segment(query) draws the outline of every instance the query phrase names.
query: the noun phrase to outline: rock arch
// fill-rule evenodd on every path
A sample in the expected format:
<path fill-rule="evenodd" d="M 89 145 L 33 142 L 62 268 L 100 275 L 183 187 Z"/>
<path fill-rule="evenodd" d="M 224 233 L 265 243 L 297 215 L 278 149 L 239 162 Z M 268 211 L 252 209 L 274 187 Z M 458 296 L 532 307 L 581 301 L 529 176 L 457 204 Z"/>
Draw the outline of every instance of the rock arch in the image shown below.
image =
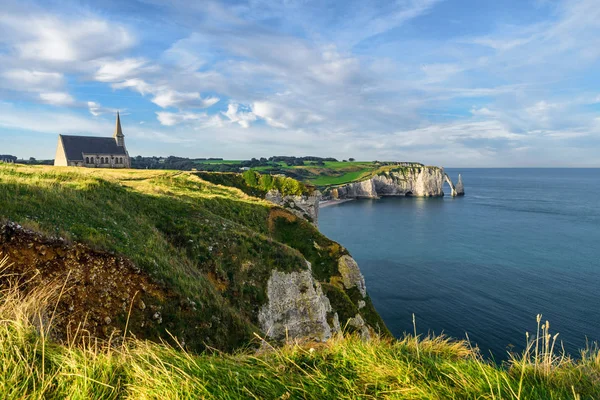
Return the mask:
<path fill-rule="evenodd" d="M 445 180 L 449 185 L 451 189 L 451 195 L 454 197 L 459 196 L 463 196 L 464 194 L 464 188 L 461 175 L 459 174 L 457 183 L 455 186 L 454 184 L 448 175 L 448 174 L 444 173 L 444 176 Z"/>

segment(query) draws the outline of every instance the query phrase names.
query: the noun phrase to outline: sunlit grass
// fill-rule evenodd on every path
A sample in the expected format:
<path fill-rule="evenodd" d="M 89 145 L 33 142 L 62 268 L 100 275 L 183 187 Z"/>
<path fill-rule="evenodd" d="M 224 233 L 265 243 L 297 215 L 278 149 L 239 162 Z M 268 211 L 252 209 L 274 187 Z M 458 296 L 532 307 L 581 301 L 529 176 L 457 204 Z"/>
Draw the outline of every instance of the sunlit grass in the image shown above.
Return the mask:
<path fill-rule="evenodd" d="M 271 347 L 266 341 L 259 352 L 242 351 L 230 354 L 209 351 L 201 355 L 192 355 L 176 347 L 138 340 L 130 336 L 120 343 L 90 339 L 58 345 L 51 342 L 53 306 L 60 295 L 61 284 L 26 292 L 19 290 L 16 277 L 5 274 L 7 260 L 3 259 L 0 264 L 0 399 L 38 398 L 51 399 L 238 399 L 247 398 L 270 399 L 378 399 L 382 398 L 399 399 L 595 399 L 600 397 L 600 357 L 597 350 L 588 349 L 577 362 L 552 348 L 553 339 L 548 343 L 547 324 L 531 342 L 526 351 L 502 367 L 484 360 L 468 342 L 454 340 L 441 336 L 416 337 L 409 335 L 399 340 L 375 338 L 366 342 L 354 335 L 338 336 L 326 343 L 290 343 L 280 348 Z"/>

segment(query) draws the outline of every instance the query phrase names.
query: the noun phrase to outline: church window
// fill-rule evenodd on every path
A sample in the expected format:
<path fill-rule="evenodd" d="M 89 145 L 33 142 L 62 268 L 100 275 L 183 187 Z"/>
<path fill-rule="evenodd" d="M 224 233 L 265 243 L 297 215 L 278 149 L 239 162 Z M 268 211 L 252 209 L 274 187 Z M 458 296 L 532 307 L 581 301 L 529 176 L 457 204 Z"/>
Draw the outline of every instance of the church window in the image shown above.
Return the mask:
<path fill-rule="evenodd" d="M 89 161 L 89 157 L 86 157 L 86 164 L 87 164 L 91 163 Z"/>
<path fill-rule="evenodd" d="M 101 161 L 100 159 L 101 164 L 104 164 L 105 163 L 104 158 L 105 157 L 101 157 Z"/>

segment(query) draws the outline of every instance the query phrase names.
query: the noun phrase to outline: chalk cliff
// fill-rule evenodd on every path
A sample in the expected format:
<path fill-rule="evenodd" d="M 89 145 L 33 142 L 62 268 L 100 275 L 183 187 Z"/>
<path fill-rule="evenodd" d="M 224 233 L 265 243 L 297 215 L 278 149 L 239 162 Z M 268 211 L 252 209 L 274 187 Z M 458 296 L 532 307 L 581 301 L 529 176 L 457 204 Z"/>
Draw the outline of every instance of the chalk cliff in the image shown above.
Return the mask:
<path fill-rule="evenodd" d="M 285 208 L 296 215 L 309 221 L 316 225 L 318 221 L 319 200 L 321 195 L 317 190 L 309 195 L 284 195 L 278 190 L 274 189 L 267 192 L 265 196 L 265 199 L 273 203 Z"/>
<path fill-rule="evenodd" d="M 261 309 L 258 316 L 261 329 L 269 337 L 277 339 L 290 338 L 300 338 L 321 341 L 325 341 L 330 338 L 332 334 L 340 330 L 338 315 L 329 325 L 328 314 L 332 312 L 332 308 L 328 298 L 323 293 L 320 283 L 314 280 L 310 270 L 305 271 L 286 273 L 274 270 L 268 282 L 267 292 L 269 301 Z"/>
<path fill-rule="evenodd" d="M 365 180 L 358 182 L 354 182 L 332 188 L 329 192 L 330 196 L 335 199 L 354 198 L 376 198 L 382 196 L 406 196 L 429 197 L 444 196 L 443 185 L 446 180 L 450 186 L 453 196 L 460 195 L 464 195 L 464 189 L 462 180 L 459 176 L 459 185 L 455 186 L 442 167 L 424 166 L 404 167 L 390 168 L 379 172 L 375 175 Z"/>

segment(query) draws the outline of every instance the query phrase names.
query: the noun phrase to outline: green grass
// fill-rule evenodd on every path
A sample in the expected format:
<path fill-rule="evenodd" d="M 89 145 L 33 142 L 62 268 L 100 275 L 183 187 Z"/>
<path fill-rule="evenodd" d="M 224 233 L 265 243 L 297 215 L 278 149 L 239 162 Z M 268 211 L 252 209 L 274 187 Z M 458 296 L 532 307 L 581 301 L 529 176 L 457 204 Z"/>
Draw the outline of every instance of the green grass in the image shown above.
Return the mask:
<path fill-rule="evenodd" d="M 314 275 L 326 284 L 337 275 L 337 259 L 348 252 L 323 235 L 307 221 L 258 198 L 250 196 L 235 188 L 202 180 L 196 174 L 172 171 L 132 170 L 109 170 L 0 165 L 0 221 L 9 220 L 49 235 L 64 237 L 71 241 L 86 243 L 94 249 L 124 255 L 152 279 L 171 293 L 160 305 L 165 321 L 162 326 L 152 328 L 136 326 L 132 328 L 138 336 L 156 340 L 169 338 L 167 331 L 179 338 L 185 338 L 187 347 L 197 352 L 208 347 L 230 350 L 247 344 L 259 330 L 257 312 L 266 301 L 266 284 L 273 270 L 294 271 L 306 269 L 305 258 L 312 262 Z M 190 300 L 201 306 L 194 311 L 182 311 L 181 304 Z M 118 319 L 125 320 L 122 310 Z M 285 177 L 282 182 L 292 181 Z"/>
<path fill-rule="evenodd" d="M 406 173 L 409 169 L 422 168 L 422 164 L 414 163 L 414 166 L 401 166 L 394 163 L 379 163 L 364 161 L 343 162 L 325 161 L 322 166 L 315 163 L 307 162 L 302 166 L 288 166 L 284 163 L 278 163 L 278 170 L 268 166 L 253 168 L 253 170 L 264 173 L 272 173 L 276 172 L 281 173 L 308 184 L 313 185 L 322 190 L 327 190 L 331 187 L 364 180 L 376 175 L 388 172 L 401 172 Z"/>
<path fill-rule="evenodd" d="M 326 344 L 294 343 L 275 349 L 267 344 L 259 353 L 244 350 L 229 354 L 209 351 L 195 356 L 178 348 L 131 338 L 119 343 L 102 342 L 90 338 L 81 345 L 57 344 L 50 341 L 52 310 L 57 294 L 54 288 L 39 288 L 25 295 L 16 287 L 5 284 L 0 292 L 0 398 L 8 400 L 28 398 L 45 399 L 293 399 L 524 399 L 600 399 L 600 354 L 594 350 L 585 351 L 577 362 L 551 349 L 546 340 L 532 342 L 524 354 L 501 366 L 486 361 L 467 342 L 451 340 L 443 337 L 416 337 L 408 335 L 399 340 L 375 338 L 365 342 L 355 335 L 337 336 Z M 539 336 L 546 336 L 546 331 L 542 328 Z"/>
<path fill-rule="evenodd" d="M 315 178 L 310 180 L 314 185 L 319 186 L 323 186 L 338 185 L 352 182 L 360 180 L 364 177 L 368 175 L 370 171 L 369 169 L 361 169 L 359 170 L 345 173 L 339 176 L 319 176 Z"/>

